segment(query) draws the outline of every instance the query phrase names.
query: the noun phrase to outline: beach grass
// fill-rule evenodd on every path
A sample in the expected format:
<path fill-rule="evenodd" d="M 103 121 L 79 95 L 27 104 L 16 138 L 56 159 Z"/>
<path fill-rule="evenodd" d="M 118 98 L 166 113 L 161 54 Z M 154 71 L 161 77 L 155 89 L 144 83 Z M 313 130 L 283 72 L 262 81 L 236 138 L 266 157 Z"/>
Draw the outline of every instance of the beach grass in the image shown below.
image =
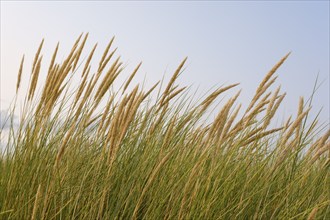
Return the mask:
<path fill-rule="evenodd" d="M 41 72 L 43 40 L 36 53 L 25 98 L 22 107 L 15 103 L 11 106 L 8 122 L 13 121 L 15 112 L 20 111 L 17 125 L 11 124 L 7 137 L 0 140 L 5 146 L 0 155 L 0 219 L 325 219 L 330 219 L 330 132 L 328 124 L 318 123 L 318 118 L 310 113 L 311 103 L 302 98 L 297 101 L 297 113 L 283 122 L 280 126 L 275 126 L 276 113 L 285 96 L 280 87 L 271 91 L 277 78 L 276 71 L 290 55 L 285 56 L 265 75 L 246 109 L 238 102 L 241 90 L 224 102 L 216 105 L 217 100 L 229 91 L 237 89 L 240 85 L 234 84 L 216 88 L 203 98 L 198 100 L 190 98 L 188 89 L 176 83 L 185 66 L 186 58 L 180 63 L 167 84 L 163 80 L 149 87 L 139 84 L 132 84 L 141 64 L 140 63 L 119 89 L 114 89 L 118 76 L 124 71 L 124 65 L 112 46 L 114 38 L 109 42 L 99 62 L 93 61 L 96 45 L 82 62 L 81 55 L 88 37 L 88 33 L 79 37 L 64 60 L 58 64 L 56 55 L 59 49 L 58 44 L 46 72 Z M 16 91 L 21 93 L 22 75 L 26 72 L 23 58 L 19 69 Z M 79 76 L 79 85 L 74 87 L 73 76 Z M 40 81 L 40 74 L 46 76 L 44 81 Z M 1 128 L 0 132 L 4 133 L 5 128 Z"/>

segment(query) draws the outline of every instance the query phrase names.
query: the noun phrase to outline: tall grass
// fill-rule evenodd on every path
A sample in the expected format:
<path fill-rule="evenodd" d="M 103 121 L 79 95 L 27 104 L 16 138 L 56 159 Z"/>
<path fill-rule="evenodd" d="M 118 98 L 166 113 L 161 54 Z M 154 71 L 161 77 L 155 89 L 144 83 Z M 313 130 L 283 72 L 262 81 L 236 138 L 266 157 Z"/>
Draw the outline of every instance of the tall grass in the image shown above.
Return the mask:
<path fill-rule="evenodd" d="M 107 47 L 95 71 L 91 72 L 95 46 L 83 63 L 80 58 L 88 35 L 80 35 L 68 56 L 59 64 L 56 60 L 58 44 L 51 60 L 45 82 L 38 81 L 42 63 L 42 42 L 35 56 L 25 101 L 21 109 L 18 127 L 11 127 L 8 139 L 1 140 L 7 146 L 0 156 L 0 219 L 330 219 L 330 180 L 329 175 L 330 131 L 310 115 L 310 103 L 300 98 L 296 116 L 288 119 L 279 127 L 273 127 L 275 114 L 284 97 L 279 87 L 273 91 L 268 91 L 276 78 L 275 73 L 290 54 L 282 58 L 269 72 L 261 82 L 246 111 L 237 102 L 240 92 L 218 107 L 218 112 L 211 122 L 205 119 L 217 98 L 238 85 L 234 84 L 216 89 L 203 99 L 197 102 L 188 98 L 188 90 L 175 82 L 183 69 L 186 59 L 180 64 L 167 85 L 162 81 L 149 88 L 139 85 L 130 85 L 141 64 L 140 63 L 119 89 L 114 90 L 114 84 L 123 69 L 123 64 L 112 49 L 113 38 Z M 25 60 L 23 56 L 16 87 L 19 92 Z M 72 88 L 73 75 L 81 74 L 78 88 Z M 18 107 L 15 103 L 11 110 L 11 120 Z"/>

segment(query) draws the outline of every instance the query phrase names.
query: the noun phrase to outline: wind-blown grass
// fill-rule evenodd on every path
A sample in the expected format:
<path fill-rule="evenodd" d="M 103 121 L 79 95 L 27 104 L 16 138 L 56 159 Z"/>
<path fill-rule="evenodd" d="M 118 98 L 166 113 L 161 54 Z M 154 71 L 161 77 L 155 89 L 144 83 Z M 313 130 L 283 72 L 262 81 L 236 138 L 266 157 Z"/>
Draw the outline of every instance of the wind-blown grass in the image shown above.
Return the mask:
<path fill-rule="evenodd" d="M 70 53 L 61 64 L 56 61 L 58 44 L 51 60 L 45 82 L 38 82 L 42 61 L 42 42 L 35 56 L 29 86 L 17 129 L 11 128 L 5 149 L 0 156 L 0 219 L 330 219 L 330 180 L 329 175 L 330 131 L 318 124 L 317 119 L 311 120 L 310 105 L 300 98 L 297 114 L 278 128 L 272 127 L 272 121 L 278 108 L 285 96 L 278 87 L 275 91 L 268 91 L 276 78 L 275 73 L 289 55 L 285 56 L 272 68 L 259 85 L 253 98 L 245 111 L 237 102 L 240 91 L 220 106 L 213 121 L 204 120 L 217 98 L 239 84 L 218 88 L 198 103 L 188 99 L 186 87 L 181 87 L 175 83 L 184 66 L 186 59 L 180 64 L 167 85 L 162 82 L 148 88 L 130 85 L 138 71 L 140 64 L 116 92 L 113 88 L 117 78 L 124 68 L 112 47 L 113 38 L 106 48 L 95 72 L 90 71 L 96 45 L 81 65 L 80 57 L 88 35 L 81 35 L 75 43 Z M 79 88 L 71 89 L 73 74 L 81 74 Z M 19 91 L 24 64 L 23 56 L 16 86 Z M 41 94 L 35 89 L 41 84 Z M 16 103 L 11 111 L 15 113 Z"/>

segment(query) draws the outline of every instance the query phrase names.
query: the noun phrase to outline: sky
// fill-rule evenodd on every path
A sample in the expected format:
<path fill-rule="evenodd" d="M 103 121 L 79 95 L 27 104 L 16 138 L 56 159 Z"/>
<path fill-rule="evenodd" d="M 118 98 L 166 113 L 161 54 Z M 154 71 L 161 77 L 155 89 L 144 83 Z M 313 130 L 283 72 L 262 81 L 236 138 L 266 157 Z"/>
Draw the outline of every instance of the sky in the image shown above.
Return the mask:
<path fill-rule="evenodd" d="M 210 89 L 215 87 L 239 82 L 242 91 L 239 101 L 247 104 L 252 97 L 258 85 L 268 71 L 286 54 L 291 51 L 291 55 L 278 71 L 278 78 L 275 86 L 281 85 L 282 91 L 287 93 L 281 112 L 282 116 L 295 115 L 297 110 L 299 96 L 310 97 L 317 76 L 321 84 L 315 95 L 313 102 L 313 112 L 314 116 L 323 107 L 319 121 L 328 122 L 329 118 L 329 1 L 217 1 L 185 1 L 177 2 L 171 1 L 155 2 L 143 1 L 139 2 L 89 1 L 1 1 L 1 94 L 0 111 L 6 109 L 14 97 L 18 70 L 22 55 L 25 54 L 26 66 L 23 78 L 28 76 L 33 58 L 41 40 L 45 39 L 43 51 L 45 61 L 49 60 L 58 41 L 60 42 L 60 55 L 64 56 L 70 49 L 76 38 L 83 32 L 89 32 L 89 39 L 86 48 L 87 52 L 97 41 L 100 54 L 111 38 L 115 35 L 115 46 L 127 67 L 129 74 L 139 62 L 143 61 L 137 80 L 142 81 L 145 77 L 150 85 L 164 76 L 168 79 L 182 60 L 187 56 L 188 60 L 185 71 L 179 78 L 180 85 L 192 85 L 192 91 L 198 88 L 198 94 L 202 95 Z"/>

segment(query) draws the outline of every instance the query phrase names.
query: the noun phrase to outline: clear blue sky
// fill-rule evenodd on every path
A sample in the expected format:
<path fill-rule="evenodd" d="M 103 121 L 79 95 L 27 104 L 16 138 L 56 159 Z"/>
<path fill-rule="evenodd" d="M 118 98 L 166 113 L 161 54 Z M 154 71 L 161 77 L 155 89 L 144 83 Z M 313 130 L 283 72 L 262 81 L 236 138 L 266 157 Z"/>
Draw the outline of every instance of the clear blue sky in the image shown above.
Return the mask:
<path fill-rule="evenodd" d="M 273 2 L 269 1 L 247 2 L 113 2 L 104 1 L 98 2 L 77 1 L 71 2 L 54 1 L 38 2 L 11 2 L 1 1 L 1 109 L 5 108 L 14 95 L 17 73 L 21 56 L 25 53 L 27 65 L 31 64 L 35 52 L 42 38 L 46 38 L 43 52 L 48 60 L 58 40 L 61 42 L 61 51 L 64 55 L 80 32 L 89 32 L 90 36 L 87 48 L 91 48 L 95 42 L 99 42 L 99 49 L 105 46 L 112 36 L 116 36 L 115 44 L 124 61 L 128 64 L 127 68 L 130 72 L 139 62 L 144 61 L 140 74 L 142 80 L 145 74 L 150 83 L 160 79 L 165 72 L 168 78 L 182 59 L 188 55 L 188 65 L 180 80 L 181 85 L 194 85 L 194 89 L 199 86 L 201 94 L 213 86 L 240 82 L 243 92 L 240 101 L 248 102 L 262 78 L 277 61 L 288 52 L 293 51 L 288 60 L 278 71 L 279 78 L 276 85 L 282 84 L 282 91 L 288 92 L 282 113 L 286 115 L 296 114 L 299 96 L 309 97 L 318 72 L 319 79 L 324 82 L 318 91 L 314 103 L 314 113 L 323 106 L 322 121 L 329 120 L 329 1 L 289 1 Z M 25 74 L 29 74 L 27 67 Z"/>

